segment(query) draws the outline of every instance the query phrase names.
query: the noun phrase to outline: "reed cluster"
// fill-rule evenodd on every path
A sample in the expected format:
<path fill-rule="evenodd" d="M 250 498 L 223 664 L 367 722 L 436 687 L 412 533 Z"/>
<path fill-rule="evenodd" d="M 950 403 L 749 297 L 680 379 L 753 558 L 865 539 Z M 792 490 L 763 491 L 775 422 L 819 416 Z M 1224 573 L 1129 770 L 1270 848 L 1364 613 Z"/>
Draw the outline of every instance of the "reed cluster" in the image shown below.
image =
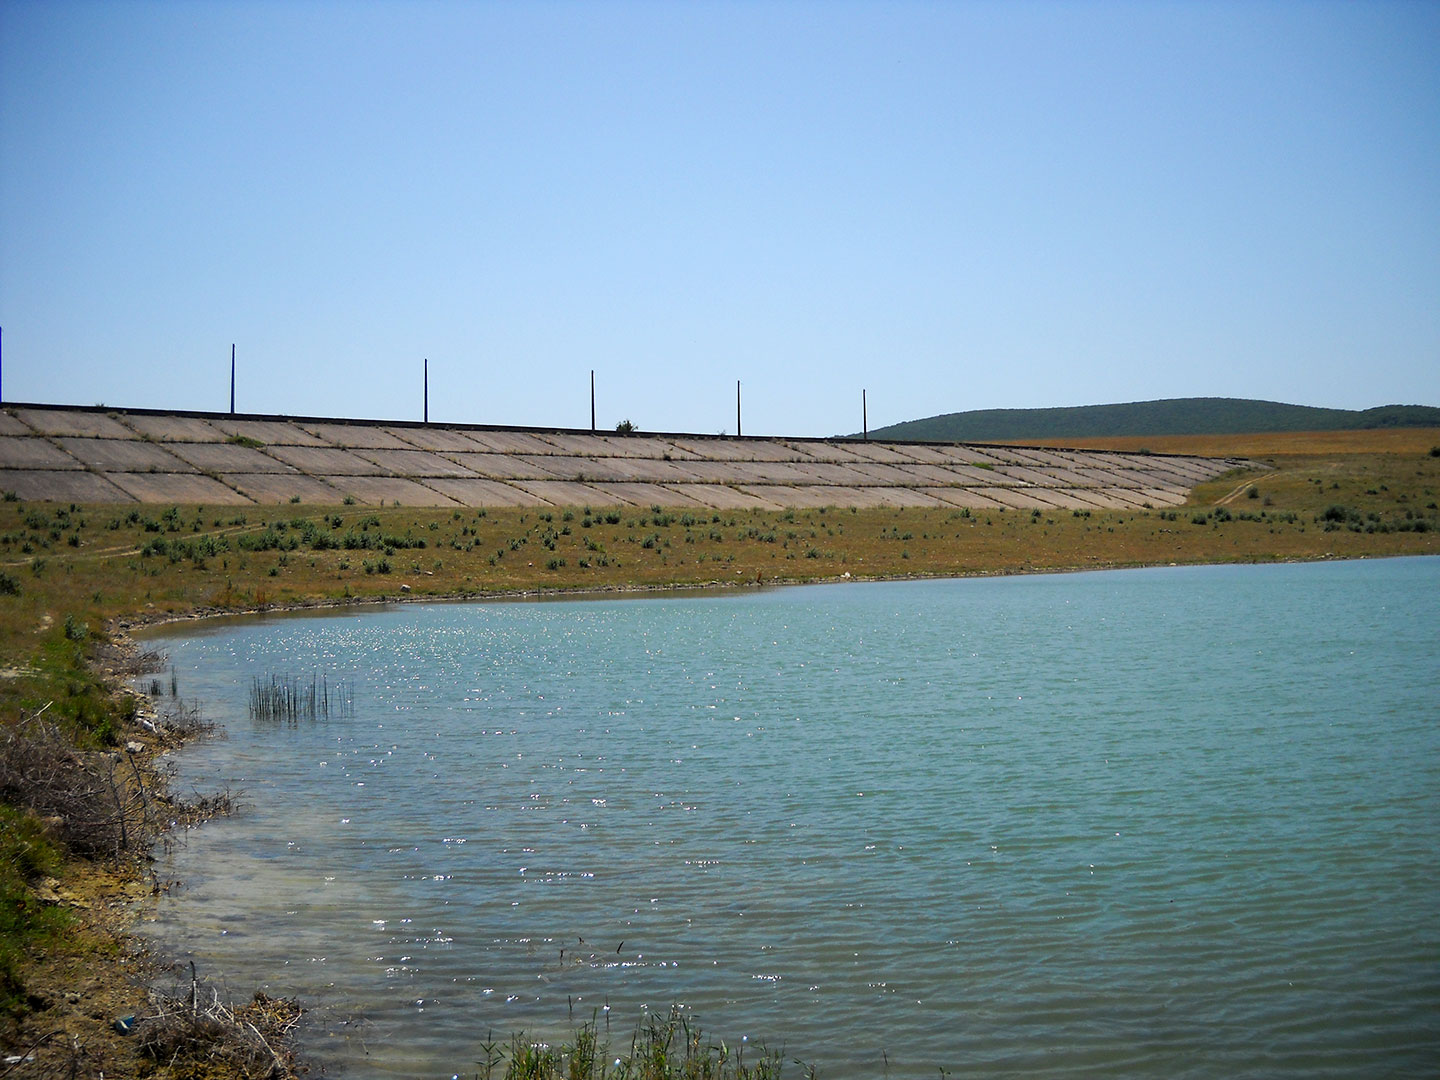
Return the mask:
<path fill-rule="evenodd" d="M 296 723 L 302 720 L 311 721 L 328 719 L 333 715 L 341 719 L 354 716 L 354 684 L 347 680 L 331 684 L 325 674 L 312 674 L 307 684 L 299 676 L 282 677 L 272 674 L 268 679 L 257 677 L 253 680 L 249 696 L 249 714 L 251 719 L 264 722 Z"/>
<path fill-rule="evenodd" d="M 684 1010 L 674 1006 L 665 1016 L 651 1014 L 636 1027 L 627 1047 L 617 1052 L 607 1038 L 603 1038 L 594 1019 L 583 1024 L 570 1042 L 557 1046 L 527 1039 L 524 1033 L 513 1035 L 507 1043 L 487 1042 L 482 1047 L 485 1056 L 475 1080 L 640 1080 L 779 1080 L 784 1062 L 783 1054 L 764 1048 L 748 1048 L 744 1042 L 735 1047 L 706 1038 Z M 816 1076 L 814 1068 L 797 1061 L 807 1078 Z"/>

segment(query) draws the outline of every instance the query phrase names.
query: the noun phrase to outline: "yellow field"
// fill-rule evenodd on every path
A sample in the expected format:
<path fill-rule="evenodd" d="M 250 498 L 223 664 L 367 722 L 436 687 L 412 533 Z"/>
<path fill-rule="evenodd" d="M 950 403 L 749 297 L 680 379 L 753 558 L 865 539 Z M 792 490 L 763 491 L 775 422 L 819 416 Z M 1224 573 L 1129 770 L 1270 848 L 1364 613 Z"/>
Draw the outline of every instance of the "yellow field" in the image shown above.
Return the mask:
<path fill-rule="evenodd" d="M 1131 436 L 1056 440 L 1052 443 L 1012 442 L 1005 445 L 1062 445 L 1068 448 L 1133 452 L 1147 449 L 1159 453 L 1223 457 L 1232 456 L 1259 458 L 1324 455 L 1385 454 L 1422 455 L 1440 444 L 1440 428 L 1397 428 L 1360 431 L 1273 433 L 1236 435 Z"/>

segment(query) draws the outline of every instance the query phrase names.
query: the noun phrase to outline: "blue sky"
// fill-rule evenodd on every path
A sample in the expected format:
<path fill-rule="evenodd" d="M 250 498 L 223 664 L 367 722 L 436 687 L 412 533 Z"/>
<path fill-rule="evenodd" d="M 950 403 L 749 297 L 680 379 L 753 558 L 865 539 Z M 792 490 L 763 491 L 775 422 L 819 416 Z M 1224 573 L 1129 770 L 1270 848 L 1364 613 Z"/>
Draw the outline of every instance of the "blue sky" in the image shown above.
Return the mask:
<path fill-rule="evenodd" d="M 588 427 L 590 369 L 596 370 L 598 424 L 733 434 L 735 380 L 743 382 L 746 434 L 826 435 L 858 430 L 864 388 L 872 426 L 971 408 L 1048 407 L 1187 396 L 1255 397 L 1343 408 L 1440 401 L 1440 5 L 1419 2 L 695 3 L 203 2 L 0 2 L 0 296 L 4 400 L 223 410 L 228 407 L 230 343 L 237 344 L 239 411 L 420 419 L 422 359 L 429 358 L 432 421 Z"/>

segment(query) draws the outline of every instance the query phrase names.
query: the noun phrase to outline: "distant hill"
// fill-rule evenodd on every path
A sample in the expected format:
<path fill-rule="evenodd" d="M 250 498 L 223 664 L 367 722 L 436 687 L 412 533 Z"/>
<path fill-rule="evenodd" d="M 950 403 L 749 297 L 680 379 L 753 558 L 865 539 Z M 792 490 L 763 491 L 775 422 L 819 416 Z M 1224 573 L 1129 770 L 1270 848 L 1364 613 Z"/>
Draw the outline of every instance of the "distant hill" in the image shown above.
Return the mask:
<path fill-rule="evenodd" d="M 1240 434 L 1293 431 L 1325 431 L 1405 427 L 1440 427 L 1440 408 L 1416 405 L 1387 405 L 1361 411 L 1320 408 L 1257 400 L 1222 398 L 1185 398 L 1132 403 L 1059 408 L 978 410 L 940 415 L 869 430 L 869 438 L 908 441 L 987 441 L 1118 436 Z"/>

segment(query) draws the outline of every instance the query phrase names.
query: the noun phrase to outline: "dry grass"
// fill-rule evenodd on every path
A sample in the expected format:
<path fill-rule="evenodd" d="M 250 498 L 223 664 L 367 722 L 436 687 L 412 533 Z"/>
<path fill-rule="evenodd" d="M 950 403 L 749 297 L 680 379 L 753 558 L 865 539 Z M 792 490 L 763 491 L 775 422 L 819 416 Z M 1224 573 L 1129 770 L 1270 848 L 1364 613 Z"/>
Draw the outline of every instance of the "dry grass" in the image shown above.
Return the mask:
<path fill-rule="evenodd" d="M 1054 440 L 1050 445 L 1081 449 L 1133 452 L 1147 450 L 1158 453 L 1226 457 L 1235 456 L 1260 458 L 1320 455 L 1387 454 L 1422 455 L 1440 443 L 1440 428 L 1395 428 L 1351 431 L 1263 433 L 1238 435 L 1125 436 Z M 1036 445 L 1015 442 L 1009 445 Z"/>
<path fill-rule="evenodd" d="M 230 1005 L 211 987 L 202 989 L 194 976 L 192 964 L 192 980 L 187 993 L 173 995 L 151 994 L 151 1014 L 133 1019 L 132 1027 L 139 1052 L 153 1060 L 167 1080 L 287 1080 L 297 1075 L 292 1035 L 304 1012 L 294 999 L 274 999 L 258 991 L 249 1003 L 237 1008 Z"/>

